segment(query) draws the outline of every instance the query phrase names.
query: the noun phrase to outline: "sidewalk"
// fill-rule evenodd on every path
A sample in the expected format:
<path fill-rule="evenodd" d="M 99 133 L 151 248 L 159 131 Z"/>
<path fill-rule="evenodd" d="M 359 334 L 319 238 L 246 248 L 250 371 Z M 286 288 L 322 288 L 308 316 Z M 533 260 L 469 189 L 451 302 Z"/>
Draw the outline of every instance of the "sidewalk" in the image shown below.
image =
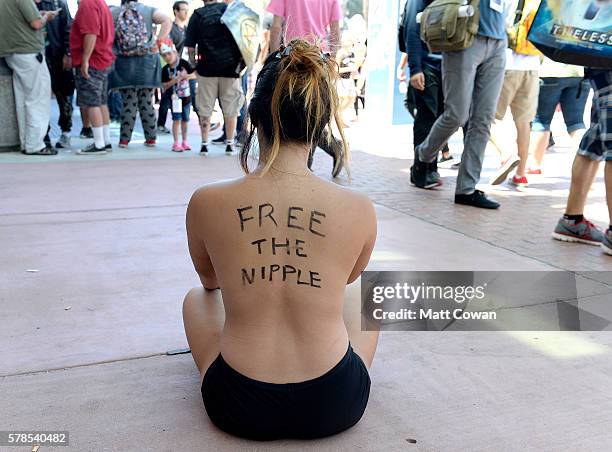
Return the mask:
<path fill-rule="evenodd" d="M 166 135 L 154 151 L 136 143 L 127 150 L 115 149 L 111 155 L 84 157 L 65 152 L 53 158 L 0 154 L 0 304 L 1 339 L 0 364 L 1 430 L 69 430 L 71 445 L 64 450 L 85 451 L 271 450 L 396 451 L 484 450 L 515 451 L 609 450 L 612 445 L 610 392 L 612 337 L 608 332 L 575 333 L 487 332 L 383 332 L 371 373 L 373 384 L 370 403 L 362 422 L 341 435 L 313 442 L 282 441 L 259 444 L 233 438 L 213 428 L 203 409 L 196 370 L 190 355 L 166 356 L 166 351 L 186 347 L 181 316 L 182 297 L 197 281 L 187 251 L 184 229 L 185 206 L 194 188 L 211 181 L 241 175 L 236 156 L 225 156 L 220 145 L 204 158 L 193 152 L 173 155 Z M 565 201 L 572 152 L 562 149 L 546 158 L 547 175 L 523 193 L 502 187 L 491 194 L 503 203 L 499 212 L 485 212 L 452 204 L 453 172 L 442 173 L 446 184 L 441 191 L 420 191 L 409 185 L 410 148 L 409 127 L 397 127 L 376 137 L 366 129 L 349 130 L 353 140 L 352 187 L 368 193 L 377 204 L 379 235 L 369 270 L 612 270 L 612 259 L 601 256 L 599 248 L 559 243 L 549 237 Z M 589 299 L 592 311 L 612 320 L 612 281 L 597 283 L 598 293 Z M 605 225 L 601 180 L 598 176 L 587 214 Z M 321 152 L 315 158 L 315 173 L 328 177 L 332 161 Z M 495 167 L 495 158 L 487 158 L 487 173 Z"/>

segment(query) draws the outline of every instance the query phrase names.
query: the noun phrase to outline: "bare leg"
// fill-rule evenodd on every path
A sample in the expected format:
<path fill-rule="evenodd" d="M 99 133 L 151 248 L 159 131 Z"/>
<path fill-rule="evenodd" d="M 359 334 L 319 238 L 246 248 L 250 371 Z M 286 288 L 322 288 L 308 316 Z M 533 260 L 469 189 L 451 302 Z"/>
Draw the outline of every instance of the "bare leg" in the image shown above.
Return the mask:
<path fill-rule="evenodd" d="M 87 128 L 91 127 L 91 124 L 89 118 L 87 114 L 87 108 L 83 107 L 80 107 L 81 118 L 82 120 L 83 128 Z"/>
<path fill-rule="evenodd" d="M 592 185 L 599 167 L 599 162 L 584 156 L 577 154 L 574 160 L 572 168 L 572 176 L 569 194 L 565 213 L 569 215 L 579 215 L 583 214 L 588 193 Z"/>
<path fill-rule="evenodd" d="M 102 119 L 103 125 L 107 126 L 110 125 L 110 116 L 109 112 L 108 107 L 107 105 L 102 105 L 101 104 L 100 109 L 102 115 Z"/>
<path fill-rule="evenodd" d="M 369 369 L 373 361 L 378 341 L 379 331 L 363 331 L 361 323 L 361 278 L 358 278 L 356 281 L 346 287 L 343 318 L 348 332 L 349 339 L 354 350 L 357 354 L 364 362 L 367 368 Z"/>
<path fill-rule="evenodd" d="M 233 140 L 235 137 L 236 130 L 237 126 L 237 117 L 225 117 L 224 115 L 224 120 L 226 136 L 226 140 L 229 141 Z"/>
<path fill-rule="evenodd" d="M 207 290 L 202 287 L 192 288 L 187 294 L 183 304 L 183 318 L 186 337 L 192 353 L 193 358 L 198 369 L 202 380 L 207 369 L 220 353 L 220 340 L 225 320 L 225 313 L 220 289 Z"/>
<path fill-rule="evenodd" d="M 181 121 L 181 132 L 183 142 L 188 140 L 188 121 Z"/>
<path fill-rule="evenodd" d="M 542 165 L 543 158 L 549 142 L 551 133 L 550 131 L 546 131 L 542 132 L 532 132 L 531 139 L 531 151 L 533 155 L 533 163 L 531 167 L 534 169 L 540 169 Z"/>
<path fill-rule="evenodd" d="M 200 119 L 200 123 L 201 133 L 202 143 L 208 143 L 208 139 L 210 128 L 211 122 L 211 118 L 209 117 L 200 116 L 199 119 Z"/>
<path fill-rule="evenodd" d="M 90 123 L 92 127 L 102 127 L 103 125 L 103 116 L 100 107 L 89 107 L 87 110 L 87 116 L 89 119 Z"/>
<path fill-rule="evenodd" d="M 520 160 L 519 164 L 516 171 L 516 175 L 519 177 L 525 176 L 529 151 L 530 133 L 530 122 L 520 122 L 515 124 L 517 132 L 517 145 L 518 153 Z"/>
<path fill-rule="evenodd" d="M 179 133 L 180 125 L 181 121 L 177 121 L 173 120 L 172 125 L 172 131 L 174 142 L 175 143 L 179 143 Z M 184 133 L 183 136 L 185 136 Z"/>

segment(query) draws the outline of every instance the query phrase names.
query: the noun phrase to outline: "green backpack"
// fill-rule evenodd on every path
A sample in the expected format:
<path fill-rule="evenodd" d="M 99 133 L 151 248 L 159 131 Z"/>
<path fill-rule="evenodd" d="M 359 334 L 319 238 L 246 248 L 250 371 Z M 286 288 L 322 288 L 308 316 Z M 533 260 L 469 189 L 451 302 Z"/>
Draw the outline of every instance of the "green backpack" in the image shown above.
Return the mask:
<path fill-rule="evenodd" d="M 425 8 L 422 14 L 420 22 L 420 30 L 421 38 L 427 45 L 431 52 L 443 52 L 463 50 L 471 46 L 478 31 L 479 23 L 479 0 L 472 0 L 466 3 L 465 0 L 434 0 L 430 5 Z M 474 10 L 474 14 L 469 17 L 458 17 L 460 7 L 470 5 Z"/>

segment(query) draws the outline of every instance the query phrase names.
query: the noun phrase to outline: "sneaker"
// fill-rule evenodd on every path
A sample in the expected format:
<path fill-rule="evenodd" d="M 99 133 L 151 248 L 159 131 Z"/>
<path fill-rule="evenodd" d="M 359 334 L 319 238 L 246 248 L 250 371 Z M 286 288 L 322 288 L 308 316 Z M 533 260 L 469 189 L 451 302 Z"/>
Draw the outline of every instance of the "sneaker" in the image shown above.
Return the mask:
<path fill-rule="evenodd" d="M 562 217 L 558 222 L 552 234 L 552 237 L 557 240 L 576 243 L 581 243 L 598 246 L 604 239 L 604 233 L 595 225 L 584 218 L 581 222 L 575 223 L 574 221 L 568 220 Z"/>
<path fill-rule="evenodd" d="M 475 190 L 472 194 L 455 194 L 455 204 L 467 205 L 480 208 L 489 209 L 496 209 L 500 207 L 499 203 L 491 199 L 487 198 L 485 193 L 479 190 Z"/>
<path fill-rule="evenodd" d="M 234 151 L 233 144 L 230 144 L 228 143 L 227 142 L 225 151 L 228 155 L 233 153 Z"/>
<path fill-rule="evenodd" d="M 528 186 L 528 181 L 526 177 L 525 176 L 519 177 L 515 175 L 508 179 L 508 181 L 510 184 L 520 188 L 523 188 Z"/>
<path fill-rule="evenodd" d="M 513 155 L 493 174 L 489 181 L 489 185 L 498 185 L 505 181 L 512 170 L 517 167 L 520 161 L 518 155 Z"/>
<path fill-rule="evenodd" d="M 108 152 L 112 152 L 113 149 L 112 144 L 108 143 L 109 144 L 106 144 L 104 149 Z"/>
<path fill-rule="evenodd" d="M 174 152 L 183 152 L 183 148 L 179 143 L 175 143 L 174 145 L 173 143 L 172 150 Z"/>
<path fill-rule="evenodd" d="M 148 139 L 150 140 L 146 140 L 144 144 L 147 147 L 155 147 L 156 145 L 156 140 L 154 139 Z"/>
<path fill-rule="evenodd" d="M 57 155 L 58 151 L 52 147 L 48 146 L 44 145 L 46 146 L 37 151 L 33 152 L 28 152 L 24 150 L 23 149 L 22 154 L 29 155 L 41 155 L 48 156 Z"/>
<path fill-rule="evenodd" d="M 207 154 L 208 152 L 208 148 L 206 143 L 202 143 L 200 151 L 200 154 Z"/>
<path fill-rule="evenodd" d="M 441 155 L 438 161 L 438 166 L 442 168 L 450 168 L 454 164 L 454 160 L 453 156 L 449 154 L 449 156 L 447 157 L 443 157 L 445 156 Z"/>
<path fill-rule="evenodd" d="M 187 141 L 183 141 L 181 146 L 184 151 L 190 151 L 191 149 L 191 148 Z"/>
<path fill-rule="evenodd" d="M 170 134 L 171 132 L 168 128 L 162 125 L 157 127 L 157 132 L 163 134 Z"/>
<path fill-rule="evenodd" d="M 105 148 L 96 148 L 94 142 L 86 147 L 77 151 L 76 154 L 83 155 L 105 155 L 107 152 Z"/>
<path fill-rule="evenodd" d="M 55 146 L 55 147 L 59 149 L 70 148 L 71 144 L 71 140 L 69 135 L 67 132 L 63 132 L 60 137 Z"/>
<path fill-rule="evenodd" d="M 410 182 L 418 188 L 429 189 L 442 185 L 438 172 L 432 170 L 431 165 L 420 161 L 418 155 L 418 151 L 415 150 L 415 157 L 413 165 L 410 169 Z"/>
<path fill-rule="evenodd" d="M 80 138 L 85 139 L 93 139 L 93 132 L 91 128 L 92 127 L 83 127 L 81 130 L 80 134 Z"/>
<path fill-rule="evenodd" d="M 611 255 L 612 255 L 612 231 L 608 230 L 604 235 L 601 243 L 601 247 L 606 254 Z"/>
<path fill-rule="evenodd" d="M 129 143 L 129 141 L 124 140 L 120 140 L 118 145 L 120 149 L 121 148 L 127 148 Z"/>
<path fill-rule="evenodd" d="M 542 170 L 539 168 L 528 168 L 527 173 L 527 174 L 534 175 L 540 175 L 542 174 Z"/>
<path fill-rule="evenodd" d="M 224 132 L 220 137 L 213 140 L 212 141 L 213 144 L 224 144 L 226 140 L 226 136 Z"/>

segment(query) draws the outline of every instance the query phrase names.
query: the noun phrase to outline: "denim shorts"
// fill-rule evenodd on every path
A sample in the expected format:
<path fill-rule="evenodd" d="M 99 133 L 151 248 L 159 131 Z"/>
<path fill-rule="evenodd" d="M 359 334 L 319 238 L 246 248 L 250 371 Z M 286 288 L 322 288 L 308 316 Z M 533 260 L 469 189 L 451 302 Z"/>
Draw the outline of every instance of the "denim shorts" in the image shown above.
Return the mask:
<path fill-rule="evenodd" d="M 612 161 L 612 70 L 602 70 L 596 72 L 589 76 L 589 80 L 593 88 L 594 92 L 591 114 L 591 124 L 582 139 L 579 147 L 578 154 L 599 161 L 603 160 Z"/>
<path fill-rule="evenodd" d="M 182 112 L 180 113 L 176 113 L 172 112 L 172 120 L 175 121 L 181 121 L 188 122 L 190 118 L 191 104 L 190 102 L 186 103 L 183 103 Z"/>
<path fill-rule="evenodd" d="M 589 93 L 589 84 L 581 77 L 544 77 L 540 79 L 540 88 L 538 100 L 537 112 L 534 120 L 532 124 L 532 130 L 537 132 L 550 131 L 550 127 L 557 105 L 560 104 L 566 126 L 568 133 L 586 128 L 583 120 L 585 107 Z"/>

